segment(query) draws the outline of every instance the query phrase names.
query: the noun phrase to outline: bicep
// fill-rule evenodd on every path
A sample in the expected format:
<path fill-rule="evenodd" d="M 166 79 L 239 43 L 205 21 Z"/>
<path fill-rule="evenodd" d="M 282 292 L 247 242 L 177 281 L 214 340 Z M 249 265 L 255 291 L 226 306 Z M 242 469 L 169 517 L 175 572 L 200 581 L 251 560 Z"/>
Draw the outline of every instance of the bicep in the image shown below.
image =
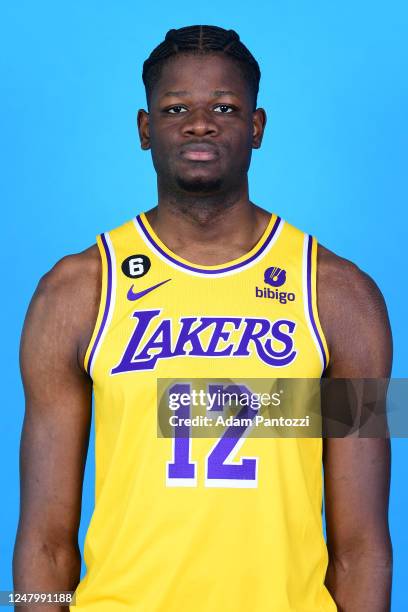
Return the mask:
<path fill-rule="evenodd" d="M 22 336 L 20 357 L 26 404 L 20 452 L 21 490 L 21 509 L 19 531 L 24 532 L 27 537 L 39 538 L 57 544 L 63 541 L 76 542 L 80 514 L 83 473 L 89 436 L 91 412 L 91 382 L 78 366 L 76 355 L 78 333 L 76 311 L 78 305 L 66 296 L 66 292 L 43 283 L 39 286 L 28 311 Z"/>
<path fill-rule="evenodd" d="M 377 422 L 377 429 L 372 426 L 361 428 L 364 419 L 360 421 L 359 437 L 325 438 L 324 443 L 325 498 L 327 531 L 329 550 L 344 555 L 362 546 L 381 551 L 389 547 L 388 519 L 388 506 L 390 475 L 390 444 L 381 415 Z M 377 388 L 381 390 L 377 398 L 379 408 L 385 406 L 385 394 L 392 361 L 392 336 L 386 307 L 383 297 L 375 283 L 355 266 L 348 265 L 344 274 L 338 274 L 339 281 L 329 294 L 323 296 L 327 334 L 330 338 L 331 360 L 326 377 L 334 379 L 361 379 L 353 383 L 354 388 L 365 390 L 355 395 L 362 406 L 342 406 L 336 402 L 336 411 L 343 409 L 345 414 L 367 414 L 365 407 L 366 390 L 372 388 L 369 381 L 364 383 L 364 379 L 381 379 Z M 333 389 L 342 384 L 333 381 Z"/>

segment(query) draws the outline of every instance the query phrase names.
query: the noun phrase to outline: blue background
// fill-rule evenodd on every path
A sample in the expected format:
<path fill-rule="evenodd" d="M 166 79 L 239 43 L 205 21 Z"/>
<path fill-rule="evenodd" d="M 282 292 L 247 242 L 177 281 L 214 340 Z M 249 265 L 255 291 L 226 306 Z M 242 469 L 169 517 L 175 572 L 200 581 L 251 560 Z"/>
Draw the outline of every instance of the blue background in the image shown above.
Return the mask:
<path fill-rule="evenodd" d="M 24 407 L 18 368 L 18 341 L 26 308 L 40 276 L 65 254 L 80 251 L 93 243 L 95 234 L 115 226 L 156 203 L 154 174 L 149 155 L 139 149 L 136 131 L 136 111 L 145 104 L 140 74 L 143 61 L 169 28 L 205 22 L 236 29 L 259 61 L 263 72 L 259 103 L 267 109 L 269 120 L 262 150 L 255 152 L 250 177 L 252 199 L 262 207 L 273 210 L 303 230 L 315 234 L 326 247 L 351 260 L 375 278 L 387 301 L 393 330 L 395 347 L 394 376 L 407 376 L 406 283 L 407 183 L 406 172 L 407 124 L 408 8 L 405 2 L 283 2 L 208 1 L 195 7 L 192 2 L 60 1 L 2 3 L 0 19 L 1 157 L 0 192 L 4 230 L 2 241 L 2 336 L 1 479 L 0 588 L 11 588 L 11 560 L 18 515 L 18 447 Z M 408 543 L 404 517 L 408 509 L 408 495 L 404 474 L 408 456 L 406 440 L 394 440 L 390 520 L 394 545 L 393 612 L 408 609 L 407 581 Z M 93 482 L 93 448 L 88 459 L 80 537 L 82 541 L 92 510 Z"/>

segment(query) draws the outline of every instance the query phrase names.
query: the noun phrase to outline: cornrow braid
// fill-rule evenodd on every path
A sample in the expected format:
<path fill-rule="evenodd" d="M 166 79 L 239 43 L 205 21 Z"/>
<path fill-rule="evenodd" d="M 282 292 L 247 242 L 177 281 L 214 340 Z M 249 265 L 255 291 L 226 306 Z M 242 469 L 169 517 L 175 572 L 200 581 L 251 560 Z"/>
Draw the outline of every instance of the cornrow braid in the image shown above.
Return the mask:
<path fill-rule="evenodd" d="M 151 92 L 160 77 L 163 66 L 167 60 L 179 54 L 192 54 L 201 55 L 219 53 L 223 53 L 237 62 L 253 92 L 254 102 L 254 110 L 256 107 L 261 73 L 258 63 L 246 46 L 242 43 L 238 34 L 233 30 L 228 30 L 215 26 L 198 25 L 172 29 L 167 32 L 164 41 L 159 44 L 145 61 L 143 65 L 142 79 L 146 89 L 148 101 Z"/>

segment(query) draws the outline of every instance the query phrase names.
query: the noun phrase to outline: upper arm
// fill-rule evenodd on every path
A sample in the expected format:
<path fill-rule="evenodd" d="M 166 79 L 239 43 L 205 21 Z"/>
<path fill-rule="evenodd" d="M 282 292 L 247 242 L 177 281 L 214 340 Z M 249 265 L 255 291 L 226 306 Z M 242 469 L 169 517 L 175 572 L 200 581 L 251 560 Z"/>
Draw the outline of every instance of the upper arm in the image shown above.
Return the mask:
<path fill-rule="evenodd" d="M 80 517 L 82 482 L 88 442 L 91 416 L 91 381 L 82 368 L 78 357 L 84 338 L 91 333 L 93 301 L 89 296 L 93 290 L 92 283 L 87 282 L 80 270 L 81 256 L 71 256 L 61 261 L 40 281 L 27 313 L 21 341 L 20 359 L 26 404 L 20 451 L 21 492 L 20 519 L 18 537 L 27 543 L 46 542 L 56 546 L 70 544 L 75 546 Z"/>
<path fill-rule="evenodd" d="M 372 279 L 348 261 L 341 259 L 321 248 L 320 259 L 318 266 L 318 300 L 320 317 L 330 350 L 330 364 L 324 376 L 332 378 L 386 378 L 390 376 L 392 361 L 392 338 L 386 306 L 382 294 Z M 390 473 L 390 447 L 388 438 L 348 437 L 344 438 L 328 438 L 324 440 L 325 500 L 327 532 L 329 551 L 332 555 L 345 556 L 362 546 L 371 548 L 373 553 L 384 554 L 390 547 L 388 528 L 388 504 Z"/>

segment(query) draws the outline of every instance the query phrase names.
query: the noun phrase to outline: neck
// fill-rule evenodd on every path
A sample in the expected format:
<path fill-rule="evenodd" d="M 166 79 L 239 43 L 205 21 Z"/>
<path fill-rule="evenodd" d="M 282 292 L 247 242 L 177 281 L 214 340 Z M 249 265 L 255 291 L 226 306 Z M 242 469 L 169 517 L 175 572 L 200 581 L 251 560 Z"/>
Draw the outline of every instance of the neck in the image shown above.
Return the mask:
<path fill-rule="evenodd" d="M 181 217 L 189 221 L 193 225 L 202 226 L 209 226 L 222 217 L 231 209 L 241 209 L 250 206 L 248 184 L 247 177 L 241 185 L 227 191 L 221 191 L 209 193 L 192 192 L 188 192 L 181 190 L 168 189 L 158 180 L 158 213 L 160 210 L 160 216 L 169 215 L 176 217 Z"/>
<path fill-rule="evenodd" d="M 183 257 L 198 264 L 218 264 L 235 258 L 249 251 L 262 234 L 270 218 L 270 214 L 249 201 L 247 182 L 243 190 L 231 191 L 227 194 L 204 194 L 206 195 L 169 193 L 159 189 L 158 205 L 146 213 L 147 219 L 160 239 L 173 251 Z"/>

